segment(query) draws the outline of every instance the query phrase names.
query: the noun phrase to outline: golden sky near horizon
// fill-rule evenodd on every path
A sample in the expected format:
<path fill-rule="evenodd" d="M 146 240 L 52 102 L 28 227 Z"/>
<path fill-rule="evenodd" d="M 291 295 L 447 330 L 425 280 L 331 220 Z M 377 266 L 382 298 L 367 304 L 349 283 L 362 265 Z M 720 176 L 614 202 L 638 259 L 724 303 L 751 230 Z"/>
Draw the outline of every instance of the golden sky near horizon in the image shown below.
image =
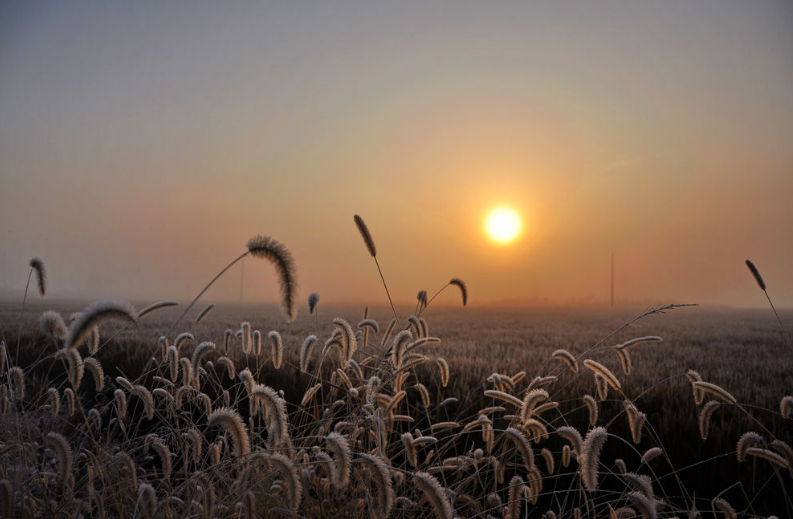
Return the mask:
<path fill-rule="evenodd" d="M 748 257 L 758 265 L 778 306 L 793 306 L 793 59 L 793 4 L 785 1 L 744 2 L 712 0 L 692 3 L 661 2 L 345 2 L 193 3 L 17 2 L 0 5 L 0 297 L 22 294 L 31 256 L 41 256 L 48 269 L 52 297 L 188 298 L 194 295 L 258 233 L 271 236 L 289 246 L 297 263 L 301 300 L 317 291 L 324 302 L 386 303 L 377 271 L 352 222 L 359 213 L 370 227 L 388 284 L 397 301 L 411 302 L 420 288 L 432 293 L 453 276 L 467 281 L 473 306 L 502 301 L 608 302 L 611 252 L 615 255 L 617 300 L 762 306 L 767 303 L 743 263 Z M 484 234 L 487 211 L 505 204 L 520 213 L 524 229 L 513 243 L 498 246 Z M 245 263 L 246 301 L 277 301 L 273 269 L 249 258 Z M 238 299 L 239 270 L 231 270 L 203 300 Z"/>

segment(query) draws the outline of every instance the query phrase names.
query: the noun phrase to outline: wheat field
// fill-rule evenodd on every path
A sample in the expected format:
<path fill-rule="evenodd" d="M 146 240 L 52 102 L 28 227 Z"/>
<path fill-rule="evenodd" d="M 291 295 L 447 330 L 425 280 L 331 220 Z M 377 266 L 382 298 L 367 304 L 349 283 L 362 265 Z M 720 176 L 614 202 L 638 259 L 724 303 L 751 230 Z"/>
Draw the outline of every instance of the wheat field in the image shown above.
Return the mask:
<path fill-rule="evenodd" d="M 789 517 L 792 511 L 793 433 L 790 339 L 770 311 L 729 310 L 670 304 L 639 310 L 470 309 L 461 305 L 468 296 L 466 284 L 455 279 L 434 304 L 420 293 L 416 306 L 324 307 L 321 298 L 300 302 L 290 292 L 290 267 L 276 247 L 272 261 L 281 281 L 282 307 L 201 302 L 193 307 L 167 302 L 148 308 L 114 300 L 88 304 L 41 300 L 3 303 L 0 312 L 3 343 L 0 394 L 0 517 L 500 517 Z M 792 315 L 782 312 L 781 325 L 789 327 Z"/>

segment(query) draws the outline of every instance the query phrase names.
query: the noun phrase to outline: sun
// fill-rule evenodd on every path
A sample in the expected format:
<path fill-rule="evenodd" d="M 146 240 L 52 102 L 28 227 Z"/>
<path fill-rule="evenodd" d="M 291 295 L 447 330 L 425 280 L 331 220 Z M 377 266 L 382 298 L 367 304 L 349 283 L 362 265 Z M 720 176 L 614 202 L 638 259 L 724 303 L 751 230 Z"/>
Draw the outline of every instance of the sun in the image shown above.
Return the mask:
<path fill-rule="evenodd" d="M 505 206 L 501 206 L 491 209 L 485 219 L 484 226 L 486 234 L 495 242 L 501 244 L 507 244 L 514 241 L 520 235 L 523 226 L 521 217 L 516 211 L 509 207 Z"/>

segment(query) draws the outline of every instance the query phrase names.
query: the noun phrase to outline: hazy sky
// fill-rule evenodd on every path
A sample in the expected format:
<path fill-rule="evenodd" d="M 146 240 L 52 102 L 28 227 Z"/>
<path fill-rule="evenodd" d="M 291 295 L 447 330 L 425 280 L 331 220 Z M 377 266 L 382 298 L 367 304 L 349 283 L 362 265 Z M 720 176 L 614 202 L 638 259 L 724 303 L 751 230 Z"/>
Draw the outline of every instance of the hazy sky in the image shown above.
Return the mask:
<path fill-rule="evenodd" d="M 766 303 L 743 262 L 753 258 L 780 307 L 793 303 L 793 1 L 606 2 L 306 2 L 3 2 L 0 6 L 0 292 L 18 294 L 24 288 L 30 256 L 41 255 L 48 269 L 52 297 L 182 298 L 194 295 L 258 233 L 274 237 L 290 247 L 297 261 L 301 299 L 316 290 L 324 301 L 385 303 L 379 277 L 351 218 L 360 213 L 373 233 L 386 279 L 397 300 L 411 300 L 419 289 L 435 290 L 453 276 L 467 280 L 472 303 L 543 298 L 560 301 L 609 298 L 610 252 L 615 252 L 617 299 L 758 306 Z M 489 207 L 509 203 L 525 216 L 525 232 L 517 244 L 497 247 L 484 236 L 481 223 Z M 277 300 L 274 272 L 266 263 L 250 259 L 245 263 L 245 300 Z M 237 299 L 239 269 L 219 282 L 205 300 Z"/>

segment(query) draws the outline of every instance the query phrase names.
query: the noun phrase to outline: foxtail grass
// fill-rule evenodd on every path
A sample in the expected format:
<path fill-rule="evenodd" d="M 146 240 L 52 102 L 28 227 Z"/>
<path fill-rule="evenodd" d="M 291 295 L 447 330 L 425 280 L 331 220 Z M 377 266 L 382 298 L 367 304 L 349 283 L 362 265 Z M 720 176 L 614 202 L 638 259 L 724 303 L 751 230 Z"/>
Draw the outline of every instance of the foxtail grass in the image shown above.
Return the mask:
<path fill-rule="evenodd" d="M 463 306 L 467 306 L 468 295 L 468 291 L 467 286 L 463 280 L 459 278 L 452 278 L 449 282 L 442 287 L 424 304 L 422 308 L 418 313 L 419 317 L 421 315 L 422 311 L 426 309 L 438 295 L 445 290 L 448 286 L 456 286 L 460 291 L 462 299 Z"/>
<path fill-rule="evenodd" d="M 314 292 L 308 296 L 308 309 L 310 315 L 314 315 L 315 319 L 315 324 L 318 323 L 318 305 L 320 297 L 318 293 Z"/>
<path fill-rule="evenodd" d="M 760 288 L 764 293 L 777 319 L 781 329 L 786 333 L 788 333 L 782 322 L 780 317 L 768 293 L 766 284 L 759 271 L 752 261 L 746 259 L 746 264 Z"/>
<path fill-rule="evenodd" d="M 19 348 L 21 337 L 22 325 L 26 304 L 27 296 L 32 275 L 33 275 L 35 271 L 39 292 L 42 297 L 46 294 L 46 272 L 42 259 L 35 257 L 30 260 L 29 265 L 31 267 L 25 288 L 19 320 L 17 346 L 16 345 L 15 359 L 18 363 Z"/>
<path fill-rule="evenodd" d="M 203 288 L 169 329 L 168 333 L 172 332 L 198 300 L 221 276 L 238 262 L 249 255 L 269 261 L 276 268 L 282 299 L 282 308 L 289 322 L 293 321 L 296 316 L 296 308 L 295 303 L 297 287 L 296 269 L 290 252 L 283 244 L 267 236 L 257 235 L 249 240 L 247 244 L 247 251 L 236 258 L 224 268 Z"/>
<path fill-rule="evenodd" d="M 371 233 L 363 220 L 357 213 L 354 217 L 354 221 L 357 228 L 362 237 L 366 247 L 375 262 L 388 299 L 391 306 L 394 317 L 399 325 L 399 320 L 383 274 L 377 258 L 377 251 Z"/>

